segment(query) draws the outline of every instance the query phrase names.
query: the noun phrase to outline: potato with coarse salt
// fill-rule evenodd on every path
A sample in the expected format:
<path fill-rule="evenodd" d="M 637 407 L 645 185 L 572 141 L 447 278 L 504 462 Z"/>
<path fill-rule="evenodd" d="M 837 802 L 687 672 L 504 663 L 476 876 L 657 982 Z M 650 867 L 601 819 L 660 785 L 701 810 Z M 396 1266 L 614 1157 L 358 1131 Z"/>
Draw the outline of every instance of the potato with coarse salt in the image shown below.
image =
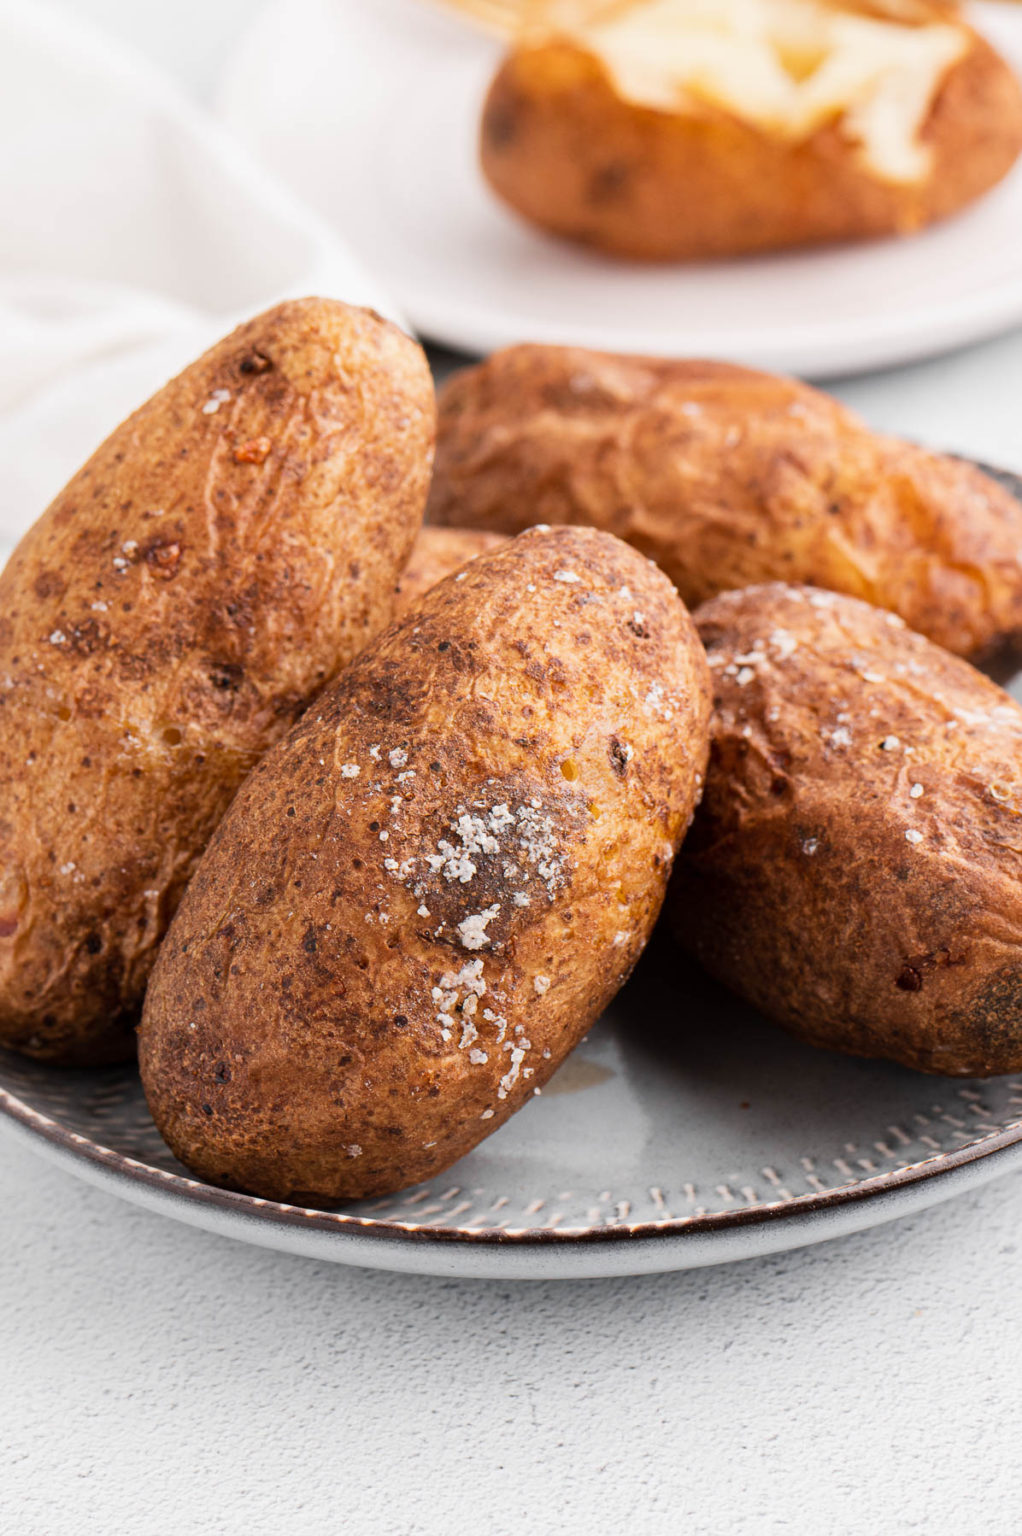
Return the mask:
<path fill-rule="evenodd" d="M 856 600 L 808 588 L 774 584 L 721 595 L 695 614 L 715 683 L 715 714 L 705 796 L 675 872 L 669 906 L 678 938 L 711 972 L 787 1029 L 818 1045 L 942 1074 L 984 1076 L 1022 1070 L 1022 708 L 988 678 L 905 627 L 899 619 Z"/>
<path fill-rule="evenodd" d="M 95 1063 L 132 1055 L 135 1023 L 155 951 L 200 852 L 245 774 L 323 685 L 389 621 L 396 581 L 421 521 L 431 464 L 435 413 L 431 379 L 421 348 L 376 314 L 324 298 L 285 302 L 239 327 L 174 379 L 114 431 L 26 534 L 0 577 L 0 1043 L 47 1061 Z"/>
<path fill-rule="evenodd" d="M 140 1032 L 140 1066 L 152 1114 L 173 1151 L 203 1180 L 273 1198 L 334 1199 L 390 1192 L 441 1172 L 520 1108 L 583 1036 L 634 966 L 659 911 L 669 870 L 699 794 L 708 742 L 709 686 L 705 657 L 685 608 L 665 576 L 621 541 L 595 530 L 537 528 L 447 578 L 355 660 L 253 772 L 221 824 L 185 896 L 154 970 Z"/>

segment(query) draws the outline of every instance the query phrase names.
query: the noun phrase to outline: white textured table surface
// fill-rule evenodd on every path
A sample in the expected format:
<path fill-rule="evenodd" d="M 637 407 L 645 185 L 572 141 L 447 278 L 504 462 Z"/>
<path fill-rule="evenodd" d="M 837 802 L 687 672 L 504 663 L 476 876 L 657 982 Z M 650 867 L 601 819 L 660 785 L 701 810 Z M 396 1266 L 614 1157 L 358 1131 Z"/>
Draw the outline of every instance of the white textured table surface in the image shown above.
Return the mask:
<path fill-rule="evenodd" d="M 836 1244 L 730 1268 L 646 1280 L 509 1286 L 388 1276 L 293 1260 L 167 1223 L 79 1184 L 4 1138 L 0 1144 L 0 1528 L 12 1536 L 252 1536 L 344 1532 L 349 1536 L 516 1536 L 523 1532 L 754 1535 L 873 1536 L 916 1531 L 932 1536 L 1016 1529 L 1022 1350 L 1022 1176 L 1012 1176 L 924 1215 Z M 1018 422 L 1022 338 L 1014 337 L 935 364 L 850 384 L 839 391 L 880 425 L 1022 467 Z M 200 91 L 209 85 L 248 0 L 187 0 L 166 11 L 127 0 L 73 0 L 76 8 L 124 30 Z"/>
<path fill-rule="evenodd" d="M 0 1504 L 10 1536 L 321 1536 L 522 1536 L 526 1533 L 652 1536 L 885 1536 L 912 1531 L 934 1536 L 1017 1529 L 1022 1179 L 1014 1176 L 893 1227 L 775 1259 L 655 1279 L 566 1285 L 444 1281 L 364 1272 L 277 1256 L 163 1221 L 78 1184 L 4 1140 L 0 1190 L 4 1222 L 0 1258 Z"/>

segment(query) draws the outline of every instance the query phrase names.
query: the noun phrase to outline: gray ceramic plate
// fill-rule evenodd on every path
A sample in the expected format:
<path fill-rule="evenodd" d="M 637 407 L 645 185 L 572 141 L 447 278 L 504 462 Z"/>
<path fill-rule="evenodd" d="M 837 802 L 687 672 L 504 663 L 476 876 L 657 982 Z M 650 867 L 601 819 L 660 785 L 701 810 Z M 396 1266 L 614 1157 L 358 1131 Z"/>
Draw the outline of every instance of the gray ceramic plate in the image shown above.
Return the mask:
<path fill-rule="evenodd" d="M 0 1056 L 0 1109 L 12 1128 L 73 1172 L 140 1204 L 220 1233 L 305 1255 L 394 1270 L 495 1277 L 579 1277 L 667 1270 L 735 1260 L 838 1236 L 919 1209 L 1022 1163 L 1022 1078 L 977 1082 L 928 1078 L 898 1068 L 820 1052 L 790 1039 L 675 959 L 665 942 L 655 947 L 611 1010 L 537 1100 L 439 1180 L 389 1198 L 321 1212 L 218 1191 L 193 1181 L 163 1145 L 148 1112 L 133 1068 L 70 1073 Z"/>
<path fill-rule="evenodd" d="M 73 1172 L 136 1203 L 213 1231 L 298 1254 L 372 1267 L 437 1274 L 509 1278 L 580 1277 L 663 1271 L 726 1262 L 821 1241 L 905 1215 L 1022 1165 L 1022 1077 L 972 1081 L 935 1078 L 815 1050 L 789 1038 L 682 962 L 664 939 L 653 943 L 631 984 L 539 1098 L 439 1180 L 392 1197 L 328 1211 L 295 1207 L 216 1190 L 194 1181 L 163 1145 L 147 1110 L 133 1067 L 86 1073 L 46 1068 L 0 1052 L 0 1117 L 14 1132 Z M 1000 475 L 1018 495 L 1021 482 Z"/>

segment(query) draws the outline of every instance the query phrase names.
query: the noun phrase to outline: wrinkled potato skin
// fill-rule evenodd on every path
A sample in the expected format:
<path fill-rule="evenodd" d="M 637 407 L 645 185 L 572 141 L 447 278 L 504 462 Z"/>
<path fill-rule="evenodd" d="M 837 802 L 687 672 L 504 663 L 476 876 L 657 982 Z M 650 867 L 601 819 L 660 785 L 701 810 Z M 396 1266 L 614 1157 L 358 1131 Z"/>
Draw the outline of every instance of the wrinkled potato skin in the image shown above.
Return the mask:
<path fill-rule="evenodd" d="M 871 174 L 838 123 L 827 124 L 803 142 L 786 142 L 709 104 L 676 114 L 620 98 L 602 61 L 568 40 L 524 45 L 509 54 L 490 87 L 481 121 L 481 166 L 491 187 L 517 214 L 557 235 L 627 258 L 662 261 L 707 259 L 913 232 L 960 210 L 1002 180 L 1022 150 L 1022 93 L 1011 69 L 979 34 L 971 33 L 971 47 L 943 78 L 920 136 L 932 150 L 932 167 L 922 181 L 892 182 Z"/>
<path fill-rule="evenodd" d="M 0 578 L 0 1042 L 43 1060 L 89 1063 L 128 1057 L 134 1050 L 133 1028 L 154 953 L 198 856 L 244 775 L 323 684 L 389 620 L 395 580 L 422 519 L 435 420 L 431 381 L 420 348 L 372 313 L 329 300 L 288 302 L 239 327 L 145 404 L 110 436 L 24 537 Z"/>
<path fill-rule="evenodd" d="M 677 937 L 712 973 L 785 1027 L 815 1044 L 859 1055 L 884 1057 L 927 1072 L 984 1077 L 1022 1069 L 1022 709 L 988 679 L 905 628 L 895 617 L 833 594 L 776 585 L 727 594 L 706 605 L 696 617 L 714 678 L 716 713 L 705 797 L 677 867 L 669 903 Z"/>
<path fill-rule="evenodd" d="M 691 818 L 708 750 L 709 679 L 693 625 L 668 581 L 626 545 L 590 530 L 536 530 L 446 579 L 349 667 L 254 771 L 222 823 L 183 900 L 154 971 L 140 1031 L 140 1068 L 153 1116 L 171 1147 L 202 1179 L 269 1197 L 330 1200 L 391 1191 L 438 1173 L 503 1123 L 551 1074 L 621 985 L 641 951 L 659 910 L 674 852 Z M 462 814 L 493 818 L 494 847 L 471 850 L 457 823 Z M 485 913 L 482 943 L 472 922 Z"/>
<path fill-rule="evenodd" d="M 417 602 L 442 579 L 481 554 L 491 552 L 508 542 L 504 536 L 480 530 L 427 527 L 421 529 L 395 590 L 395 617 L 401 615 Z"/>
<path fill-rule="evenodd" d="M 596 525 L 631 542 L 665 569 L 690 608 L 723 591 L 772 580 L 803 582 L 847 593 L 900 614 L 909 625 L 959 655 L 978 656 L 1016 645 L 1022 635 L 1022 504 L 971 464 L 875 434 L 833 398 L 796 381 L 721 363 L 627 357 L 569 348 L 527 345 L 509 348 L 453 377 L 440 393 L 437 458 L 429 508 L 430 521 L 515 532 L 536 522 Z"/>

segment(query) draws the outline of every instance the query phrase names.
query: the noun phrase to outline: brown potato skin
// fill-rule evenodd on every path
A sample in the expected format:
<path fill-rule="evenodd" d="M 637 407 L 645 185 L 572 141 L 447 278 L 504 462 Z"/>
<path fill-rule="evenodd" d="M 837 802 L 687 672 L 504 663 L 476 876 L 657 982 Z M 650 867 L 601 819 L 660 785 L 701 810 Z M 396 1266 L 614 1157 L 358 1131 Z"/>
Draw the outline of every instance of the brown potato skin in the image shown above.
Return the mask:
<path fill-rule="evenodd" d="M 506 543 L 507 539 L 502 535 L 481 530 L 440 528 L 426 526 L 420 530 L 408 561 L 395 588 L 395 617 L 402 615 L 445 577 L 479 555 L 493 551 Z"/>
<path fill-rule="evenodd" d="M 242 325 L 162 389 L 111 435 L 23 538 L 0 577 L 0 1042 L 43 1060 L 91 1064 L 132 1055 L 136 1019 L 154 953 L 199 854 L 240 782 L 263 751 L 287 729 L 313 694 L 389 620 L 396 579 L 422 517 L 432 454 L 435 405 L 422 349 L 378 316 L 328 299 L 287 302 Z"/>
<path fill-rule="evenodd" d="M 256 769 L 225 816 L 181 904 L 152 976 L 140 1032 L 141 1076 L 156 1124 L 176 1154 L 203 1180 L 272 1198 L 329 1200 L 391 1191 L 437 1174 L 497 1128 L 543 1084 L 621 986 L 648 938 L 702 779 L 708 740 L 709 678 L 693 625 L 668 581 L 625 544 L 592 530 L 535 530 L 445 579 L 348 668 Z M 497 818 L 494 844 L 459 862 L 470 841 L 456 829 L 462 815 Z M 478 963 L 485 989 L 474 995 L 462 972 Z M 467 918 L 487 913 L 481 937 Z"/>
<path fill-rule="evenodd" d="M 440 392 L 437 457 L 429 505 L 430 521 L 515 532 L 536 522 L 597 525 L 631 542 L 665 569 L 690 608 L 723 591 L 772 580 L 803 582 L 844 592 L 901 614 L 908 624 L 957 654 L 976 657 L 1018 645 L 1022 632 L 1022 504 L 976 466 L 874 433 L 835 399 L 796 381 L 723 363 L 620 356 L 575 348 L 525 345 L 507 349 L 454 376 Z"/>
<path fill-rule="evenodd" d="M 677 938 L 709 971 L 790 1031 L 820 1046 L 864 1056 L 883 1057 L 926 1072 L 980 1077 L 1020 1070 L 1022 1060 L 1022 709 L 989 679 L 905 628 L 895 617 L 839 595 L 770 584 L 716 598 L 696 614 L 714 680 L 715 714 L 705 796 L 677 866 L 668 905 Z"/>
<path fill-rule="evenodd" d="M 493 191 L 519 215 L 557 235 L 627 258 L 657 261 L 697 260 L 913 232 L 961 210 L 1004 178 L 1022 150 L 1022 91 L 1011 69 L 984 39 L 967 27 L 971 45 L 939 86 L 920 138 L 933 150 L 931 171 L 920 182 L 902 183 L 880 179 L 861 164 L 854 145 L 833 122 L 800 143 L 781 140 L 711 104 L 677 114 L 623 100 L 600 59 L 567 39 L 520 46 L 505 59 L 489 89 L 481 120 L 481 167 Z"/>

